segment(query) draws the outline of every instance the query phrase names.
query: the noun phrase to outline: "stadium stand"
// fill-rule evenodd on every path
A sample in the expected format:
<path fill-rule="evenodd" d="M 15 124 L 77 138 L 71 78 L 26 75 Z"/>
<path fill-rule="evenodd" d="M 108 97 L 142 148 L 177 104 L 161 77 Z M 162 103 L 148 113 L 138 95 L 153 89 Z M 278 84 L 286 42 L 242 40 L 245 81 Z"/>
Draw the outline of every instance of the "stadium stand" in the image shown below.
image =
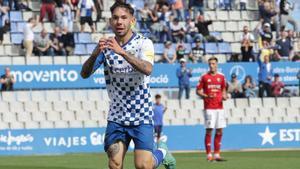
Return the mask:
<path fill-rule="evenodd" d="M 105 126 L 107 122 L 105 120 L 109 107 L 109 101 L 106 93 L 102 90 L 94 90 L 82 89 L 80 90 L 52 90 L 30 91 L 2 92 L 0 99 L 0 110 L 1 118 L 0 129 L 47 128 L 59 128 L 100 127 Z M 10 11 L 9 17 L 11 24 L 11 30 L 4 35 L 3 45 L 0 45 L 0 63 L 4 65 L 37 65 L 82 64 L 87 58 L 95 46 L 100 37 L 108 37 L 113 34 L 107 30 L 107 25 L 105 19 L 110 17 L 109 7 L 115 1 L 104 1 L 104 9 L 103 13 L 104 19 L 96 23 L 96 33 L 91 33 L 89 28 L 85 29 L 90 33 L 79 33 L 79 23 L 74 22 L 74 35 L 75 45 L 74 54 L 70 56 L 44 56 L 42 57 L 32 56 L 26 59 L 20 46 L 24 37 L 22 32 L 25 22 L 31 17 L 39 15 L 39 10 L 40 4 L 38 0 L 28 1 L 28 6 L 34 11 Z M 227 123 L 232 124 L 280 123 L 285 123 L 300 122 L 300 97 L 283 97 L 279 98 L 248 98 L 230 99 L 225 102 L 225 108 L 228 112 Z M 215 56 L 220 59 L 221 63 L 229 62 L 230 56 L 235 53 L 240 53 L 241 44 L 240 39 L 244 25 L 249 26 L 250 30 L 254 30 L 257 26 L 259 22 L 259 12 L 256 6 L 246 11 L 232 10 L 234 11 L 227 11 L 215 10 L 213 5 L 209 0 L 208 7 L 204 13 L 205 17 L 213 21 L 213 24 L 209 26 L 212 35 L 224 40 L 221 42 L 209 42 L 201 44 L 205 49 L 207 56 Z M 203 115 L 203 102 L 197 96 L 193 96 L 190 100 L 182 100 L 180 104 L 171 93 L 167 89 L 158 91 L 164 93 L 165 98 L 164 102 L 168 109 L 164 117 L 164 121 L 166 125 L 190 125 L 203 124 L 204 120 Z M 154 44 L 156 57 L 161 57 L 164 50 L 164 45 L 160 42 Z M 54 24 L 46 21 L 45 20 L 44 27 L 49 33 L 53 32 Z M 185 43 L 186 54 L 190 53 L 193 43 Z M 299 38 L 294 40 L 295 52 L 299 51 Z M 39 34 L 43 27 L 39 25 L 33 29 L 35 34 Z M 143 7 L 143 1 L 134 1 L 135 7 Z M 258 42 L 254 40 L 254 48 L 258 48 Z M 185 22 L 181 21 L 180 24 L 185 25 Z"/>
<path fill-rule="evenodd" d="M 11 92 L 2 92 L 0 104 L 1 122 L 1 129 L 9 128 L 13 129 L 34 128 L 57 128 L 96 127 L 105 126 L 106 122 L 104 119 L 107 115 L 108 107 L 108 100 L 94 100 L 95 97 L 100 98 L 104 98 L 103 93 L 92 90 L 56 90 L 52 91 L 33 91 Z M 248 98 L 231 99 L 225 102 L 225 108 L 228 115 L 227 120 L 228 124 L 246 124 L 269 123 L 287 123 L 300 122 L 300 105 L 295 103 L 300 103 L 300 97 L 291 97 L 289 98 L 270 98 L 266 99 L 256 98 Z M 195 98 L 187 100 L 182 100 L 180 105 L 178 100 L 172 99 L 164 100 L 168 109 L 164 117 L 164 121 L 166 125 L 190 125 L 203 124 L 203 113 L 202 100 Z M 83 96 L 80 100 L 76 96 Z M 45 95 L 45 101 L 43 99 Z"/>

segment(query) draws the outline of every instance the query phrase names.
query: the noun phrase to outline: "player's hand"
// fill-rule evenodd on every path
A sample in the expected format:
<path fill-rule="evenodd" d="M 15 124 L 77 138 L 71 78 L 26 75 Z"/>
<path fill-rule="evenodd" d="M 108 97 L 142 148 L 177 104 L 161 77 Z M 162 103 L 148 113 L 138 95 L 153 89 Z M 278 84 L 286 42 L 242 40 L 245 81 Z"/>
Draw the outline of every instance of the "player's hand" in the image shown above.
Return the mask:
<path fill-rule="evenodd" d="M 97 56 L 107 48 L 107 40 L 105 38 L 101 38 L 98 43 L 93 52 L 92 53 L 93 56 Z"/>
<path fill-rule="evenodd" d="M 107 39 L 107 47 L 112 50 L 116 53 L 121 55 L 125 54 L 125 52 L 122 48 L 118 43 L 114 37 L 111 37 Z"/>

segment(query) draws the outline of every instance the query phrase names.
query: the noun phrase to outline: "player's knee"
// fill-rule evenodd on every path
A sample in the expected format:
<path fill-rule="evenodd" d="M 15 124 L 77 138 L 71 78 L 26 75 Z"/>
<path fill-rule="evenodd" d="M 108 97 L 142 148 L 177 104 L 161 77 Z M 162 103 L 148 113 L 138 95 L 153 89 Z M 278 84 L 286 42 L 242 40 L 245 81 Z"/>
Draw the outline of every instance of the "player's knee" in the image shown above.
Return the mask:
<path fill-rule="evenodd" d="M 206 134 L 207 134 L 211 135 L 212 133 L 212 129 L 206 129 Z"/>
<path fill-rule="evenodd" d="M 223 131 L 222 129 L 217 129 L 216 132 L 217 133 L 215 134 L 222 135 Z"/>
<path fill-rule="evenodd" d="M 143 159 L 142 160 L 136 161 L 135 164 L 136 169 L 153 169 L 153 165 L 151 160 Z"/>
<path fill-rule="evenodd" d="M 114 159 L 109 159 L 109 169 L 122 169 L 122 162 Z"/>

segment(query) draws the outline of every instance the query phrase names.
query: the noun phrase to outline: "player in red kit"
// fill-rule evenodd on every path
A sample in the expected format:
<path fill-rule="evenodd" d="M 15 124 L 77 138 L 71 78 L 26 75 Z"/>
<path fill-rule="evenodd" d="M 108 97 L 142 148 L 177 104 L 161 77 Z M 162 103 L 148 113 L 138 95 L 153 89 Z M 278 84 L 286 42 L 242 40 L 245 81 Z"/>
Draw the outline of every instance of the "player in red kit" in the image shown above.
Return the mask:
<path fill-rule="evenodd" d="M 205 145 L 207 156 L 207 161 L 224 161 L 220 155 L 220 151 L 222 135 L 222 129 L 226 127 L 225 114 L 223 107 L 223 100 L 227 100 L 226 87 L 226 80 L 223 74 L 217 72 L 218 63 L 218 59 L 216 57 L 212 57 L 208 60 L 209 68 L 209 72 L 203 75 L 202 76 L 197 87 L 197 94 L 202 97 L 204 101 L 204 105 L 205 113 L 204 112 L 205 120 L 205 126 L 206 130 L 205 139 Z M 211 137 L 213 129 L 216 129 L 214 140 L 214 156 L 212 155 L 211 148 Z"/>

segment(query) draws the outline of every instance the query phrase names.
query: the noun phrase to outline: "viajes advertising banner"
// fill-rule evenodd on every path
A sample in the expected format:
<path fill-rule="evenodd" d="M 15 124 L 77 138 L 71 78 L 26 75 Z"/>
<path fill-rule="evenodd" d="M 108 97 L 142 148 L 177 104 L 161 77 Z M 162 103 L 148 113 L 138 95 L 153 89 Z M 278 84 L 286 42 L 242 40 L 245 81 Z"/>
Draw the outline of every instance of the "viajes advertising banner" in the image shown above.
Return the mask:
<path fill-rule="evenodd" d="M 0 130 L 0 155 L 19 155 L 42 154 L 53 154 L 76 153 L 87 153 L 104 152 L 103 148 L 105 132 L 105 128 L 82 128 L 72 129 L 38 129 L 16 130 Z M 222 145 L 222 149 L 227 150 L 274 148 L 300 148 L 300 128 L 299 124 L 254 124 L 242 125 L 229 125 L 224 131 Z M 161 139 L 167 142 L 169 149 L 173 151 L 181 151 L 204 150 L 204 129 L 202 125 L 196 125 L 194 126 L 167 126 L 163 128 Z M 132 141 L 129 148 L 130 151 L 134 149 L 134 145 Z"/>
<path fill-rule="evenodd" d="M 17 65 L 13 66 L 9 66 L 16 79 L 15 89 L 44 89 L 79 88 L 105 88 L 105 82 L 103 70 L 103 67 L 99 69 L 88 79 L 82 79 L 80 76 L 81 65 L 34 65 L 20 66 Z M 176 69 L 181 66 L 178 64 L 155 64 L 153 70 L 150 81 L 151 81 L 151 87 L 178 87 L 178 79 L 176 76 Z M 232 73 L 236 74 L 238 78 L 242 83 L 246 75 L 251 75 L 256 81 L 258 77 L 258 68 L 257 63 L 228 63 L 219 65 L 219 71 L 223 73 L 229 81 Z M 287 85 L 298 85 L 299 81 L 296 76 L 300 68 L 300 62 L 277 62 L 272 64 L 273 72 L 280 74 L 282 81 Z M 190 80 L 192 87 L 196 86 L 199 80 L 200 76 L 208 70 L 207 64 L 188 64 L 187 66 L 192 69 L 192 76 Z M 0 70 L 4 70 L 5 65 L 0 66 Z"/>

